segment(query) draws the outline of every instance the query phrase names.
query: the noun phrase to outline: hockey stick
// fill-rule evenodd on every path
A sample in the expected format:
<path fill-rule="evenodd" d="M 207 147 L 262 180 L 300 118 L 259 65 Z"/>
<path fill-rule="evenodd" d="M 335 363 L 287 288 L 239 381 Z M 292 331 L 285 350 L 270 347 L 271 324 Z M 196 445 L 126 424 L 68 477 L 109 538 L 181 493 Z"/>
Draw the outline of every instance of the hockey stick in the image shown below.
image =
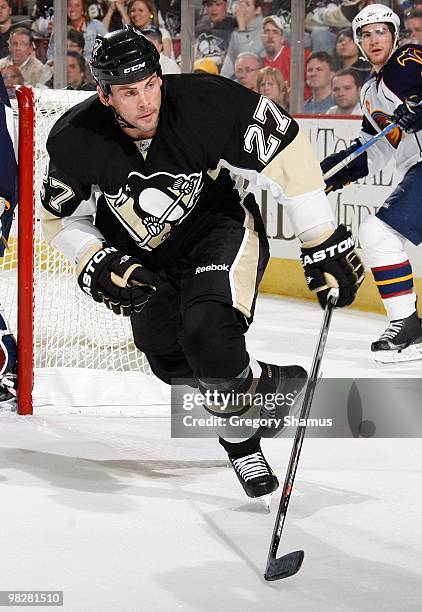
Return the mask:
<path fill-rule="evenodd" d="M 306 429 L 306 425 L 299 425 L 296 432 L 277 514 L 270 546 L 264 577 L 266 581 L 273 581 L 294 575 L 299 571 L 304 557 L 304 551 L 295 551 L 287 554 L 277 559 L 276 556 L 280 542 L 283 528 L 292 491 Z M 314 356 L 300 415 L 300 420 L 308 418 L 321 364 L 333 311 L 339 296 L 338 288 L 332 288 L 329 293 L 317 345 Z"/>
<path fill-rule="evenodd" d="M 394 123 L 390 123 L 392 124 L 387 125 L 384 129 L 362 145 L 357 149 L 330 169 L 324 174 L 323 179 L 326 180 L 330 178 L 347 165 L 371 146 L 380 139 L 387 135 L 392 130 L 398 126 Z"/>
<path fill-rule="evenodd" d="M 342 160 L 334 166 L 324 174 L 323 179 L 326 180 L 336 174 L 340 170 L 360 155 L 377 141 L 385 136 L 391 131 L 395 128 L 398 127 L 396 123 L 389 123 L 384 129 L 362 145 L 348 156 Z M 418 107 L 422 106 L 422 100 L 415 104 L 411 106 Z"/>

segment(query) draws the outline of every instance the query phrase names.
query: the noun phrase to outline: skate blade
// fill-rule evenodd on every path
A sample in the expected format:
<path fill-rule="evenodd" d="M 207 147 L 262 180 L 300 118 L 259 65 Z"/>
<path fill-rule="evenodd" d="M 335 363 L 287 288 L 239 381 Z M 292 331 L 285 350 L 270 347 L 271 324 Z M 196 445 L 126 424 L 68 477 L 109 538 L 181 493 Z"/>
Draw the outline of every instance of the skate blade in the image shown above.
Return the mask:
<path fill-rule="evenodd" d="M 270 513 L 271 509 L 271 502 L 273 494 L 274 493 L 270 493 L 266 495 L 264 495 L 259 498 L 265 509 L 267 513 Z"/>
<path fill-rule="evenodd" d="M 410 346 L 400 351 L 377 351 L 374 356 L 375 362 L 380 363 L 386 364 L 391 363 L 399 363 L 415 361 L 422 360 L 422 343 L 418 343 Z"/>

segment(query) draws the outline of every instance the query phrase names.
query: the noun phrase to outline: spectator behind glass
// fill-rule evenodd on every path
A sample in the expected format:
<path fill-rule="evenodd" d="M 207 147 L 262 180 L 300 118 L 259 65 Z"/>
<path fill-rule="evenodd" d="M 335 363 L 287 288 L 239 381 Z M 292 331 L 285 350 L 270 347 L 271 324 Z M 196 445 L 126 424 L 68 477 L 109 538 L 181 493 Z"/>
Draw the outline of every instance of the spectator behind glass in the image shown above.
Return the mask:
<path fill-rule="evenodd" d="M 346 29 L 343 30 L 337 35 L 335 49 L 335 56 L 338 61 L 340 69 L 353 68 L 359 76 L 361 84 L 363 84 L 371 72 L 371 68 L 368 62 L 364 61 L 360 56 L 360 51 L 353 39 L 353 35 L 352 30 Z"/>
<path fill-rule="evenodd" d="M 312 53 L 307 60 L 306 67 L 306 73 L 307 83 L 312 92 L 311 97 L 304 103 L 304 113 L 309 114 L 325 114 L 330 107 L 334 105 L 334 101 L 332 95 L 332 79 L 334 75 L 334 62 L 332 56 L 325 52 L 321 51 Z"/>
<path fill-rule="evenodd" d="M 8 43 L 12 25 L 12 21 L 11 17 L 12 13 L 12 0 L 0 0 L 0 58 L 3 58 L 7 56 L 9 52 L 9 48 Z"/>
<path fill-rule="evenodd" d="M 73 29 L 69 29 L 67 33 L 67 51 L 75 51 L 83 56 L 85 42 L 83 34 Z"/>
<path fill-rule="evenodd" d="M 361 83 L 359 75 L 354 69 L 346 68 L 335 73 L 332 82 L 332 93 L 335 105 L 328 109 L 327 114 L 334 115 L 362 115 L 362 111 L 360 105 L 360 95 Z"/>
<path fill-rule="evenodd" d="M 13 65 L 9 65 L 2 68 L 1 72 L 8 95 L 9 99 L 16 98 L 16 87 L 19 85 L 24 85 L 24 79 L 21 72 L 17 66 Z"/>
<path fill-rule="evenodd" d="M 166 27 L 172 37 L 179 36 L 181 27 L 181 0 L 158 0 L 155 2 L 157 9 L 160 27 Z M 200 0 L 195 0 L 196 4 L 200 4 Z"/>
<path fill-rule="evenodd" d="M 196 43 L 195 52 L 196 59 L 208 57 L 221 67 L 224 61 L 228 47 L 231 35 L 237 24 L 235 19 L 228 14 L 228 4 L 227 0 L 204 0 L 204 4 L 206 13 L 197 24 L 195 30 Z"/>
<path fill-rule="evenodd" d="M 68 85 L 66 89 L 70 90 L 89 91 L 96 91 L 96 85 L 93 81 L 89 82 L 86 80 L 87 68 L 85 59 L 82 55 L 74 51 L 67 51 L 67 79 Z"/>
<path fill-rule="evenodd" d="M 195 60 L 194 64 L 194 68 L 193 73 L 202 73 L 204 72 L 210 74 L 219 75 L 219 69 L 216 63 L 210 58 L 205 57 Z"/>
<path fill-rule="evenodd" d="M 33 21 L 31 25 L 31 29 L 42 37 L 47 38 L 50 36 L 54 25 L 54 0 L 37 0 L 32 11 L 32 15 Z"/>
<path fill-rule="evenodd" d="M 257 91 L 257 76 L 262 64 L 261 58 L 256 54 L 248 52 L 243 52 L 238 55 L 235 61 L 235 70 L 236 80 L 245 87 L 254 91 Z"/>
<path fill-rule="evenodd" d="M 109 0 L 107 5 L 107 9 L 102 19 L 102 22 L 107 31 L 110 32 L 123 28 L 125 24 L 130 25 L 130 20 L 126 8 L 126 4 L 125 0 Z"/>
<path fill-rule="evenodd" d="M 221 74 L 226 77 L 231 78 L 235 77 L 235 62 L 236 58 L 240 53 L 247 52 L 262 55 L 263 51 L 261 36 L 263 19 L 262 16 L 262 10 L 263 0 L 239 0 L 236 5 L 236 19 L 238 26 L 231 34 L 226 56 L 221 70 Z"/>
<path fill-rule="evenodd" d="M 311 46 L 313 52 L 322 51 L 332 54 L 334 50 L 336 36 L 339 30 L 351 27 L 352 20 L 363 7 L 368 4 L 372 4 L 374 0 L 342 0 L 338 3 L 315 0 L 309 0 L 307 3 L 307 13 L 305 19 L 305 29 L 311 33 Z"/>
<path fill-rule="evenodd" d="M 413 44 L 418 44 L 422 45 L 422 9 L 413 9 L 406 15 L 404 19 L 405 35 L 406 42 Z"/>
<path fill-rule="evenodd" d="M 154 44 L 160 55 L 160 63 L 162 70 L 162 74 L 180 74 L 181 70 L 175 60 L 164 55 L 162 52 L 163 47 L 161 30 L 159 28 L 151 26 L 150 28 L 143 30 L 144 36 Z"/>
<path fill-rule="evenodd" d="M 257 92 L 267 97 L 274 101 L 283 108 L 288 111 L 289 109 L 289 97 L 287 83 L 280 71 L 278 69 L 266 66 L 259 71 L 257 77 Z"/>
<path fill-rule="evenodd" d="M 130 0 L 127 7 L 127 11 L 130 21 L 130 25 L 132 25 L 139 30 L 147 29 L 152 26 L 159 27 L 158 17 L 155 5 L 151 0 Z M 162 35 L 163 53 L 166 56 L 174 58 L 171 36 L 167 29 L 160 27 Z"/>
<path fill-rule="evenodd" d="M 106 30 L 102 22 L 96 19 L 90 19 L 86 10 L 87 6 L 84 0 L 68 0 L 67 9 L 67 20 L 68 26 L 82 33 L 85 41 L 84 54 L 84 58 L 88 61 L 91 57 L 96 35 L 106 35 Z M 47 54 L 48 59 L 54 59 L 54 28 L 50 38 Z"/>
<path fill-rule="evenodd" d="M 9 55 L 0 60 L 0 70 L 6 66 L 11 65 L 17 66 L 20 70 L 24 79 L 25 85 L 38 86 L 43 85 L 52 77 L 52 69 L 37 59 L 34 55 L 35 48 L 32 33 L 27 28 L 16 28 L 12 30 L 9 39 Z"/>
<path fill-rule="evenodd" d="M 264 66 L 268 66 L 279 70 L 287 82 L 288 87 L 290 88 L 290 64 L 291 54 L 290 49 L 287 45 L 285 40 L 282 22 L 278 16 L 273 15 L 265 18 L 263 22 L 262 41 L 265 54 L 263 60 Z M 305 82 L 304 95 L 304 99 L 311 97 L 311 91 Z M 304 52 L 305 65 L 306 59 L 310 54 L 306 49 Z M 304 70 L 304 77 L 306 81 L 306 70 Z"/>

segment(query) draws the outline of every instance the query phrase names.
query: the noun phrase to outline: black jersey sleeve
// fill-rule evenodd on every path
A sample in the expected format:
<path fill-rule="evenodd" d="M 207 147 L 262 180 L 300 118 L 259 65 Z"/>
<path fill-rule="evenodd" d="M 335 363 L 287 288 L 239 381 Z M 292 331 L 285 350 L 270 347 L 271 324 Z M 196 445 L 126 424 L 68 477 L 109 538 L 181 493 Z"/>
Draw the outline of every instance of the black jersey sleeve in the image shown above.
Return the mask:
<path fill-rule="evenodd" d="M 112 177 L 116 177 L 116 169 L 109 168 L 114 156 L 104 144 L 107 140 L 112 141 L 110 130 L 110 112 L 99 101 L 96 95 L 73 107 L 68 112 L 61 116 L 51 129 L 47 142 L 47 150 L 49 157 L 48 176 L 44 179 L 41 199 L 43 207 L 50 213 L 58 217 L 71 216 L 82 201 L 86 200 L 90 197 L 93 186 L 99 185 L 101 174 Z"/>
<path fill-rule="evenodd" d="M 297 122 L 283 109 L 270 99 L 222 77 L 213 77 L 218 80 L 214 93 L 210 89 L 205 106 L 214 123 L 212 131 L 208 132 L 205 140 L 210 143 L 213 154 L 209 168 L 225 167 L 234 174 L 248 180 L 250 191 L 255 187 L 270 189 L 273 195 L 281 201 L 306 193 L 323 190 L 324 186 L 318 160 L 309 141 L 300 130 Z"/>
<path fill-rule="evenodd" d="M 167 78 L 171 85 L 177 85 L 177 90 L 171 98 L 177 99 L 174 109 L 170 109 L 172 123 L 184 121 L 182 132 L 190 135 L 191 146 L 206 163 L 211 170 L 217 168 L 221 160 L 240 168 L 262 171 L 268 163 L 294 139 L 299 129 L 298 125 L 291 116 L 274 102 L 230 80 L 220 76 L 194 74 L 180 76 L 184 78 L 173 81 Z M 183 80 L 183 91 L 180 85 Z"/>
<path fill-rule="evenodd" d="M 416 45 L 408 44 L 397 49 L 383 69 L 383 79 L 388 88 L 393 92 L 403 101 L 412 95 L 422 95 L 422 80 L 421 76 L 422 66 L 422 45 Z"/>
<path fill-rule="evenodd" d="M 92 188 L 91 184 L 86 184 L 66 173 L 60 170 L 50 161 L 48 173 L 44 178 L 41 194 L 41 201 L 43 208 L 55 216 L 60 218 L 72 215 L 78 207 L 82 201 L 89 199 Z"/>
<path fill-rule="evenodd" d="M 222 155 L 226 161 L 233 165 L 261 172 L 269 163 L 295 139 L 299 131 L 299 127 L 295 120 L 283 109 L 267 97 L 259 95 L 241 86 L 237 87 L 234 103 L 235 113 L 233 128 L 226 141 Z"/>

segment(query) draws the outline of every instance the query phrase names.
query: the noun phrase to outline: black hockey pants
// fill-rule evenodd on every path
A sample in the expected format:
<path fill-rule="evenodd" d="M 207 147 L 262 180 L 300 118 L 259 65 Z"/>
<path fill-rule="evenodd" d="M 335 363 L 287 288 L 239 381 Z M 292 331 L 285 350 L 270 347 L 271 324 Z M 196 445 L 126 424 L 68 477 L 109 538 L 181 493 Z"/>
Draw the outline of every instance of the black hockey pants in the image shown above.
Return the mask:
<path fill-rule="evenodd" d="M 161 272 L 157 290 L 140 314 L 132 316 L 131 320 L 135 344 L 146 356 L 153 372 L 157 377 L 169 384 L 173 378 L 217 378 L 231 380 L 246 368 L 249 362 L 244 335 L 252 320 L 258 286 L 268 261 L 268 245 L 265 240 L 260 240 L 257 233 L 232 219 L 223 219 L 186 254 L 182 260 Z"/>

